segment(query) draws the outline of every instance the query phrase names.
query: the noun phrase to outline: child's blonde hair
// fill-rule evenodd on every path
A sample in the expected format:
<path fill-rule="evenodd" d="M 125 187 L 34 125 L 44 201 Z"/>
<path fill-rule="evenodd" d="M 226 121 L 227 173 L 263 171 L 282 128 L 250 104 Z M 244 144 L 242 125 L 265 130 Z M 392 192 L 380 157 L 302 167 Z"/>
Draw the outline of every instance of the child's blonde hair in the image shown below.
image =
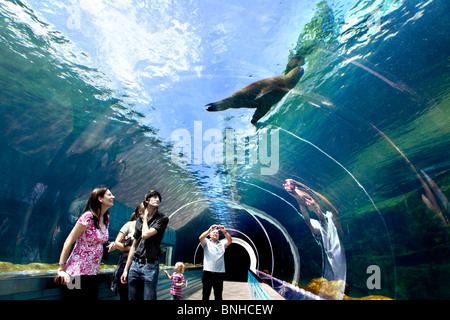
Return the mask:
<path fill-rule="evenodd" d="M 181 268 L 180 272 L 183 273 L 184 273 L 185 267 L 183 263 L 184 262 L 177 262 L 175 265 L 175 267 L 180 266 Z"/>

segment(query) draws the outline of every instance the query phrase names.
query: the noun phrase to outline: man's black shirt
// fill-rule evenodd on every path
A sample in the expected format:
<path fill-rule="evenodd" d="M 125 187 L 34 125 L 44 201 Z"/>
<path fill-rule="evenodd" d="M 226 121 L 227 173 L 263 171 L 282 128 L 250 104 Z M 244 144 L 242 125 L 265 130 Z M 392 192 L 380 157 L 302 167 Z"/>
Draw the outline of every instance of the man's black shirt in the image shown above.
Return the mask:
<path fill-rule="evenodd" d="M 134 238 L 137 241 L 135 249 L 134 257 L 148 259 L 153 260 L 157 260 L 161 254 L 160 244 L 164 235 L 164 233 L 170 219 L 165 215 L 157 210 L 150 220 L 148 220 L 148 227 L 156 229 L 157 233 L 153 236 L 146 239 L 142 239 L 142 232 L 143 220 L 142 215 L 136 222 Z"/>

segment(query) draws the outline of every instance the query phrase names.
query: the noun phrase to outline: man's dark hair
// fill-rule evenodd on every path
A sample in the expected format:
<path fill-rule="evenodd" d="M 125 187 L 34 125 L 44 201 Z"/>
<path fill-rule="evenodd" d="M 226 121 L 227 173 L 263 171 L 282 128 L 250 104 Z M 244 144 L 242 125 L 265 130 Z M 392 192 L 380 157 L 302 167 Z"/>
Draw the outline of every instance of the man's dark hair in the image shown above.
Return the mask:
<path fill-rule="evenodd" d="M 143 203 L 146 208 L 148 204 L 148 200 L 152 197 L 156 195 L 156 197 L 157 195 L 161 203 L 162 199 L 161 196 L 159 192 L 155 190 L 150 190 L 146 195 L 143 202 Z"/>

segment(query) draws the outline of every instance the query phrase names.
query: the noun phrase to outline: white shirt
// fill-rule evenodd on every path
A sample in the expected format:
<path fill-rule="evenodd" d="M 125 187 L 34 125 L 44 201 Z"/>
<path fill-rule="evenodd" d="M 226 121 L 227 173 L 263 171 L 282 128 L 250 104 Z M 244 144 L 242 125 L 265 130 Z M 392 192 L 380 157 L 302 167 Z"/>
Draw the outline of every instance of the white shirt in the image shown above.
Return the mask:
<path fill-rule="evenodd" d="M 226 246 L 227 240 L 225 239 L 220 240 L 214 243 L 210 238 L 206 238 L 203 246 L 204 252 L 203 266 L 203 270 L 213 272 L 218 272 L 225 273 L 225 264 L 224 257 Z"/>
<path fill-rule="evenodd" d="M 135 230 L 136 221 L 129 221 L 125 223 L 120 230 L 125 236 L 125 238 L 130 238 L 134 240 L 134 236 Z M 122 251 L 122 254 L 127 256 L 129 252 L 130 251 Z"/>
<path fill-rule="evenodd" d="M 311 224 L 316 230 L 320 231 L 323 248 L 328 261 L 329 265 L 325 265 L 325 275 L 328 280 L 345 280 L 346 276 L 346 263 L 345 254 L 340 238 L 339 240 L 338 232 L 332 220 L 332 212 L 327 211 L 325 215 L 327 219 L 327 223 L 326 227 L 322 225 L 318 220 L 311 219 Z"/>

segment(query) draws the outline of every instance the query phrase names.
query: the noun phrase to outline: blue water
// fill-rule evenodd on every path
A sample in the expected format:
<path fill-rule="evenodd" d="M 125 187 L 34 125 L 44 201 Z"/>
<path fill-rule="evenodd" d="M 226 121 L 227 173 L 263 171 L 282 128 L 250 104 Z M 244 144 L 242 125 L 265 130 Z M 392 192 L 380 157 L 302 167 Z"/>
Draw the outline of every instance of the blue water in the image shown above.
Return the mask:
<path fill-rule="evenodd" d="M 0 209 L 0 261 L 56 263 L 63 243 L 91 190 L 98 184 L 106 184 L 116 197 L 109 234 L 112 240 L 148 189 L 159 189 L 163 198 L 161 210 L 172 216 L 168 227 L 175 231 L 177 241 L 173 261 L 194 262 L 199 233 L 218 222 L 235 231 L 234 236 L 252 240 L 258 254 L 258 268 L 282 280 L 305 285 L 328 271 L 321 241 L 313 237 L 296 201 L 283 188 L 284 179 L 293 178 L 321 195 L 321 209 L 333 212 L 345 258 L 345 279 L 352 297 L 379 295 L 397 299 L 449 299 L 449 160 L 449 5 L 446 0 L 414 1 L 262 1 L 87 1 L 72 2 L 28 0 L 0 2 Z M 290 56 L 297 52 L 305 57 L 305 72 L 299 83 L 254 126 L 250 123 L 254 110 L 242 108 L 208 113 L 204 105 L 224 98 L 254 81 L 283 74 Z M 380 271 L 380 285 L 370 289 L 368 267 L 377 266 Z M 227 156 L 227 133 L 239 138 L 236 149 Z M 229 264 L 239 264 L 239 259 L 230 257 Z"/>

